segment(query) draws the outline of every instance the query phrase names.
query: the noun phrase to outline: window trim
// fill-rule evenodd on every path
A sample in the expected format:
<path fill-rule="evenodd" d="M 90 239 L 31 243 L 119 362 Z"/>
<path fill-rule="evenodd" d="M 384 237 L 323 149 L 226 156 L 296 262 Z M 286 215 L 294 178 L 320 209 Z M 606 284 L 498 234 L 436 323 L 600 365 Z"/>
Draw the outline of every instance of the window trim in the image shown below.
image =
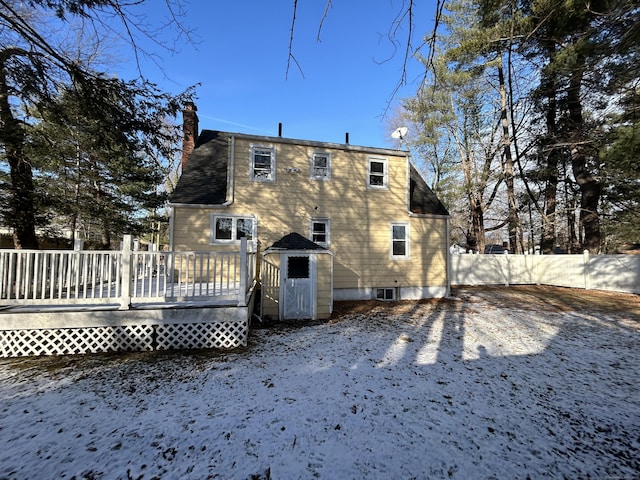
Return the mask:
<path fill-rule="evenodd" d="M 325 181 L 331 180 L 331 153 L 322 151 L 316 151 L 318 152 L 313 152 L 310 158 L 310 177 L 312 180 Z M 327 174 L 323 176 L 315 174 L 315 158 L 321 156 L 326 157 L 327 161 L 326 170 L 327 168 Z"/>
<path fill-rule="evenodd" d="M 410 226 L 408 222 L 402 222 L 399 221 L 395 222 L 391 222 L 389 231 L 390 243 L 390 252 L 389 250 L 390 259 L 395 260 L 408 260 L 411 258 L 410 251 L 411 253 L 410 244 Z M 404 241 L 405 245 L 405 255 L 394 255 L 394 249 L 393 249 L 395 241 Z M 394 234 L 394 227 L 398 227 L 396 226 L 401 226 L 405 228 L 405 234 L 404 239 L 394 239 L 393 232 Z"/>
<path fill-rule="evenodd" d="M 255 216 L 247 215 L 227 215 L 215 213 L 210 214 L 210 237 L 209 241 L 210 245 L 216 244 L 219 245 L 233 245 L 240 244 L 242 237 L 237 237 L 237 226 L 238 220 L 252 220 L 252 225 L 251 238 L 247 238 L 247 242 L 254 242 L 257 237 L 257 219 Z M 216 238 L 216 227 L 218 219 L 232 219 L 232 224 L 231 231 L 232 235 L 232 239 L 220 239 Z"/>
<path fill-rule="evenodd" d="M 369 157 L 367 165 L 367 189 L 376 190 L 388 190 L 389 186 L 388 179 L 389 175 L 388 170 L 388 159 L 380 157 Z M 378 173 L 372 173 L 371 167 L 373 162 L 382 163 L 383 167 L 383 171 L 382 176 Z M 381 176 L 383 180 L 383 185 L 371 185 L 371 175 Z"/>
<path fill-rule="evenodd" d="M 309 225 L 309 239 L 319 245 L 326 247 L 330 247 L 330 219 L 326 218 L 311 218 Z M 314 240 L 314 232 L 313 228 L 315 223 L 321 223 L 325 224 L 326 229 L 325 230 L 326 242 L 319 242 Z"/>
<path fill-rule="evenodd" d="M 396 299 L 396 288 L 388 287 L 377 287 L 376 290 L 376 300 L 385 301 L 395 301 Z M 387 293 L 391 293 L 390 297 L 389 299 Z M 382 297 L 380 294 L 382 290 Z"/>
<path fill-rule="evenodd" d="M 252 181 L 266 183 L 271 183 L 275 182 L 276 178 L 276 151 L 275 147 L 271 146 L 259 145 L 250 145 L 250 157 L 249 161 L 250 175 L 250 180 Z M 263 177 L 259 177 L 255 175 L 255 159 L 256 153 L 260 150 L 270 153 L 271 161 L 271 171 L 270 178 Z"/>

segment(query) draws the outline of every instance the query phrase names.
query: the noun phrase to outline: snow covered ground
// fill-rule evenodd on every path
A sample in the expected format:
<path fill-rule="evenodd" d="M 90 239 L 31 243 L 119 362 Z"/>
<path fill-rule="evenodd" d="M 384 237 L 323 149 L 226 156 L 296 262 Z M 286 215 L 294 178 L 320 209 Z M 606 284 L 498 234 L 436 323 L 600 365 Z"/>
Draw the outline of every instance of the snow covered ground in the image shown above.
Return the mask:
<path fill-rule="evenodd" d="M 500 295 L 481 289 L 462 289 L 457 293 L 463 300 L 404 304 L 392 310 L 383 305 L 352 310 L 332 322 L 301 326 L 279 326 L 252 330 L 249 348 L 233 352 L 166 352 L 139 354 L 9 359 L 0 359 L 0 479 L 307 479 L 441 479 L 640 478 L 640 320 L 638 296 L 618 296 L 623 307 L 612 313 L 567 310 L 550 303 L 545 307 L 529 302 L 524 292 L 508 305 Z M 634 302 L 635 309 L 624 309 L 626 302 Z"/>

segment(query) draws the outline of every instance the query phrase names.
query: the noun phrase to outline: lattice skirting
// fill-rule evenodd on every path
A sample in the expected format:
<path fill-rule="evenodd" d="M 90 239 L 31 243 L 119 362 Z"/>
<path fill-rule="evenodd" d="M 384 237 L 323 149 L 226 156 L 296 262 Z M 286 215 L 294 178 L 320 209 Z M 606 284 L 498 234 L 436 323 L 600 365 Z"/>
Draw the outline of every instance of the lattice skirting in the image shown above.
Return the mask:
<path fill-rule="evenodd" d="M 248 332 L 248 326 L 239 322 L 229 322 L 227 323 L 199 323 L 158 325 L 156 330 L 157 334 L 157 342 L 156 349 L 161 350 L 180 348 L 188 349 L 193 348 L 213 348 L 228 349 L 246 345 Z"/>
<path fill-rule="evenodd" d="M 47 329 L 0 330 L 0 357 L 77 354 L 127 351 L 143 351 L 177 349 L 214 348 L 228 349 L 246 345 L 248 334 L 248 322 L 232 322 L 191 323 L 173 324 L 139 325 Z"/>

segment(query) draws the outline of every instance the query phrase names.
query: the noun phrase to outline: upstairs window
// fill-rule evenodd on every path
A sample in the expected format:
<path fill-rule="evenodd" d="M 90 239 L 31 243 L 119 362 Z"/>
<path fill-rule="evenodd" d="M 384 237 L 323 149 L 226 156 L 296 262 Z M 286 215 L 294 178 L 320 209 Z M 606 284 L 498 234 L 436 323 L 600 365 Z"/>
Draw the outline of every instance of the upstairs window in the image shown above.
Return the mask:
<path fill-rule="evenodd" d="M 330 238 L 329 219 L 312 219 L 310 223 L 310 239 L 314 242 L 322 246 L 328 247 Z"/>
<path fill-rule="evenodd" d="M 251 180 L 265 182 L 271 182 L 275 181 L 275 149 L 271 147 L 252 146 L 251 151 L 251 164 L 250 166 Z"/>
<path fill-rule="evenodd" d="M 368 188 L 375 189 L 388 189 L 388 164 L 387 159 L 375 158 L 370 158 L 368 164 Z"/>
<path fill-rule="evenodd" d="M 409 246 L 409 225 L 405 223 L 391 223 L 391 246 L 390 257 L 393 259 L 408 259 L 410 251 Z"/>
<path fill-rule="evenodd" d="M 314 153 L 311 158 L 311 178 L 318 180 L 329 180 L 331 176 L 331 157 L 329 153 Z"/>
<path fill-rule="evenodd" d="M 239 242 L 241 238 L 246 237 L 248 241 L 254 240 L 256 223 L 254 218 L 248 217 L 222 216 L 212 216 L 211 243 L 230 243 Z"/>

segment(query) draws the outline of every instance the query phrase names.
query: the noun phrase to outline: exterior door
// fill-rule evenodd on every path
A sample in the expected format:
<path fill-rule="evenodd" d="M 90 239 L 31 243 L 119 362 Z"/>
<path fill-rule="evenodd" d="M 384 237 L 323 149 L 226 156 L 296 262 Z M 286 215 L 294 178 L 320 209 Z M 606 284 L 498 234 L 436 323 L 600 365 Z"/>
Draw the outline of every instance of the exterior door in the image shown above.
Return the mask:
<path fill-rule="evenodd" d="M 288 255 L 283 257 L 284 263 L 282 271 L 283 309 L 283 319 L 313 319 L 313 263 L 310 255 Z"/>

